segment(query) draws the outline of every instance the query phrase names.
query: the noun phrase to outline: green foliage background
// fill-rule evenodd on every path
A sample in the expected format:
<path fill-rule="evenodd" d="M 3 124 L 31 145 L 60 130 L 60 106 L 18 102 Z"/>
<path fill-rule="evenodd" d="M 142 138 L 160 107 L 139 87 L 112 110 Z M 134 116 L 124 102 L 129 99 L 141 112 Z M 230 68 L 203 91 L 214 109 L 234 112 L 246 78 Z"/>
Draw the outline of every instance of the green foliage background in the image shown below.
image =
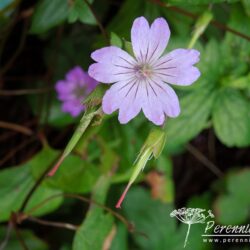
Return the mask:
<path fill-rule="evenodd" d="M 158 160 L 151 160 L 126 197 L 122 210 L 113 212 L 107 209 L 115 210 L 114 206 L 132 172 L 132 165 L 149 132 L 154 126 L 141 115 L 125 126 L 118 123 L 116 114 L 105 118 L 98 124 L 91 125 L 81 139 L 77 146 L 65 160 L 54 177 L 44 179 L 33 194 L 22 212 L 36 218 L 60 220 L 60 214 L 66 214 L 68 220 L 80 224 L 77 230 L 70 234 L 65 228 L 66 239 L 55 238 L 55 248 L 50 240 L 44 240 L 32 226 L 21 223 L 20 230 L 28 249 L 37 250 L 55 249 L 92 250 L 106 249 L 117 250 L 139 249 L 162 250 L 182 249 L 186 231 L 185 224 L 178 225 L 177 221 L 168 215 L 175 209 L 177 181 L 174 177 L 175 166 L 171 158 L 187 153 L 188 145 L 202 134 L 210 131 L 221 146 L 235 150 L 247 150 L 249 154 L 250 135 L 250 41 L 231 32 L 227 28 L 219 29 L 210 22 L 193 46 L 201 52 L 201 60 L 197 66 L 202 72 L 200 79 L 192 86 L 184 88 L 175 88 L 180 98 L 182 114 L 176 119 L 168 119 L 166 127 L 167 141 L 163 152 Z M 32 4 L 32 13 L 29 19 L 27 35 L 35 37 L 44 42 L 43 59 L 47 69 L 53 68 L 51 80 L 54 85 L 57 80 L 62 79 L 67 71 L 76 65 L 81 65 L 86 71 L 91 62 L 90 52 L 108 44 L 98 27 L 99 20 L 103 24 L 111 44 L 121 47 L 128 46 L 133 19 L 143 15 L 150 21 L 162 15 L 169 23 L 172 33 L 166 52 L 179 47 L 187 48 L 195 32 L 198 18 L 207 12 L 212 13 L 214 20 L 243 34 L 250 37 L 250 4 L 248 0 L 177 0 L 163 1 L 129 0 L 119 1 L 110 8 L 110 1 L 54 0 L 41 0 Z M 186 206 L 201 207 L 214 210 L 217 224 L 246 224 L 249 219 L 250 203 L 249 196 L 250 170 L 248 165 L 239 163 L 236 165 L 224 166 L 222 175 L 218 176 L 201 192 L 186 197 Z M 0 222 L 4 222 L 0 228 L 0 239 L 4 240 L 11 214 L 20 210 L 27 195 L 43 174 L 53 165 L 63 149 L 59 150 L 54 148 L 46 142 L 39 151 L 26 161 L 14 166 L 6 166 L 0 173 Z M 39 117 L 39 128 L 48 126 L 61 133 L 72 124 L 77 125 L 80 118 L 74 119 L 60 110 L 60 104 L 54 92 L 49 95 L 44 93 L 44 98 L 50 100 L 41 108 L 36 95 L 24 96 L 34 117 Z M 2 0 L 0 4 L 0 28 L 3 40 L 6 30 L 11 29 L 11 21 L 24 1 L 12 0 Z M 187 249 L 216 249 L 212 244 L 204 244 L 200 236 L 204 231 L 204 225 L 193 225 Z M 75 202 L 74 197 L 66 197 L 66 193 L 87 197 L 95 201 L 88 206 L 80 206 L 80 215 L 72 213 Z M 6 249 L 21 249 L 16 235 L 12 232 Z M 46 86 L 42 78 L 33 83 L 32 88 Z M 157 177 L 150 186 L 148 179 L 157 172 Z M 224 249 L 243 249 L 244 246 L 228 246 Z M 180 9 L 185 12 L 192 13 L 193 19 L 182 13 Z M 127 226 L 131 221 L 134 226 L 134 233 Z M 188 175 L 189 169 L 183 169 L 183 178 Z M 152 193 L 154 187 L 159 189 L 155 198 Z M 56 64 L 52 64 L 56 49 L 57 53 Z M 126 221 L 118 217 L 116 213 L 121 213 Z M 58 32 L 61 37 L 58 45 Z M 2 43 L 1 51 L 5 49 Z M 207 170 L 204 166 L 204 176 Z M 106 209 L 99 205 L 103 203 Z M 47 138 L 50 142 L 54 138 Z"/>

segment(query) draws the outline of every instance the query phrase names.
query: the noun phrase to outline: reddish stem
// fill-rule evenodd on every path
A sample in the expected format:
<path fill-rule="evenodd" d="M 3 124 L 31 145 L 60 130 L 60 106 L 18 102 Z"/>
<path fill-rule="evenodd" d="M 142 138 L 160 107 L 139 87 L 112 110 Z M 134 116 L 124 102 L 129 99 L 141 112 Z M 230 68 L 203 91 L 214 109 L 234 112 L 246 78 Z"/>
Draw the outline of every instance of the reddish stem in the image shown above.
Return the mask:
<path fill-rule="evenodd" d="M 60 166 L 64 159 L 65 158 L 64 155 L 62 155 L 54 166 L 49 172 L 47 175 L 49 176 L 53 176 L 56 172 Z"/>
<path fill-rule="evenodd" d="M 129 189 L 131 185 L 131 183 L 129 183 L 122 194 L 115 207 L 117 208 L 121 208 L 121 205 Z"/>

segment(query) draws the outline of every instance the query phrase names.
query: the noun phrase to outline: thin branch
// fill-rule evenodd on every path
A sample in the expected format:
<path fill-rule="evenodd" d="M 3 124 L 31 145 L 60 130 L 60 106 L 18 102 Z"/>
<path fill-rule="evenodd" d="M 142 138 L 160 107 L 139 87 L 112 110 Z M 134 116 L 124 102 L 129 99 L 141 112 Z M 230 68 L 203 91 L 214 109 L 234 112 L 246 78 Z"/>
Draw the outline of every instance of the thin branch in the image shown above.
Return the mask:
<path fill-rule="evenodd" d="M 33 82 L 38 80 L 46 78 L 45 77 L 45 75 L 38 75 L 32 76 L 34 75 L 20 76 L 10 76 L 6 75 L 8 76 L 4 76 L 2 80 L 6 82 L 19 81 L 29 82 Z"/>
<path fill-rule="evenodd" d="M 175 6 L 171 6 L 166 3 L 163 2 L 159 0 L 148 0 L 158 5 L 169 9 L 174 11 L 191 18 L 193 19 L 197 19 L 198 17 L 199 16 L 190 12 Z M 223 24 L 216 20 L 212 20 L 210 23 L 214 26 L 224 31 L 227 31 L 232 33 L 236 35 L 249 41 L 250 41 L 250 36 L 247 35 L 229 27 Z"/>
<path fill-rule="evenodd" d="M 22 237 L 21 233 L 20 233 L 16 224 L 17 220 L 16 214 L 12 213 L 11 218 L 10 217 L 12 224 L 13 222 L 13 227 L 15 231 L 17 238 L 18 239 L 20 244 L 24 250 L 29 250 L 23 238 Z"/>
<path fill-rule="evenodd" d="M 218 177 L 220 178 L 224 175 L 222 171 L 212 162 L 204 155 L 198 150 L 190 144 L 187 144 L 186 147 L 189 152 L 193 155 L 205 166 Z"/>
<path fill-rule="evenodd" d="M 13 12 L 12 17 L 9 23 L 3 27 L 3 28 L 0 35 L 0 66 L 2 63 L 2 57 L 3 51 L 5 47 L 6 42 L 7 42 L 10 35 L 13 27 L 14 27 L 18 20 L 18 8 L 13 8 L 14 10 L 14 14 Z M 0 74 L 0 78 L 1 80 L 1 76 Z"/>
<path fill-rule="evenodd" d="M 58 161 L 58 157 L 52 162 L 53 163 L 49 165 L 42 174 L 36 181 L 35 183 L 26 196 L 19 210 L 19 212 L 23 212 L 25 209 L 29 201 L 33 194 L 40 185 L 46 176 L 48 172 L 54 164 Z"/>
<path fill-rule="evenodd" d="M 236 35 L 249 41 L 250 41 L 250 37 L 247 35 L 240 32 L 225 25 L 216 20 L 212 20 L 211 23 L 211 24 L 220 29 L 223 30 L 230 32 Z"/>
<path fill-rule="evenodd" d="M 47 93 L 53 90 L 52 86 L 47 88 L 35 89 L 28 89 L 12 90 L 0 90 L 0 96 L 18 96 L 23 95 L 38 94 L 42 94 Z"/>
<path fill-rule="evenodd" d="M 34 141 L 35 141 L 36 137 L 33 137 L 32 135 L 32 137 L 22 143 L 18 146 L 16 147 L 6 155 L 5 156 L 5 157 L 0 160 L 0 165 L 2 165 L 8 160 L 13 157 L 16 153 L 30 143 Z"/>
<path fill-rule="evenodd" d="M 11 221 L 11 219 L 8 224 L 7 230 L 5 236 L 5 238 L 4 239 L 0 245 L 0 250 L 4 250 L 6 247 L 9 241 L 11 234 L 12 228 L 13 230 L 13 225 Z"/>
<path fill-rule="evenodd" d="M 33 134 L 33 131 L 27 127 L 17 124 L 3 121 L 0 121 L 0 128 L 3 128 L 16 131 L 29 136 Z"/>
<path fill-rule="evenodd" d="M 15 136 L 17 132 L 12 130 L 12 131 L 7 132 L 0 135 L 0 142 L 2 142 L 2 141 L 10 139 L 10 137 L 14 136 L 14 134 Z M 32 119 L 27 121 L 23 123 L 23 126 L 29 127 L 32 126 L 37 123 L 37 119 L 35 118 Z"/>
<path fill-rule="evenodd" d="M 91 5 L 88 1 L 89 0 L 84 0 L 84 1 L 87 5 L 89 9 L 93 15 L 100 30 L 107 43 L 109 44 L 109 40 L 108 35 L 106 31 L 98 17 L 93 9 Z"/>
<path fill-rule="evenodd" d="M 12 65 L 13 63 L 21 52 L 25 44 L 26 38 L 28 27 L 28 22 L 27 20 L 24 24 L 23 30 L 22 32 L 21 39 L 19 45 L 17 49 L 10 59 L 9 60 L 2 68 L 0 71 L 0 76 L 4 75 L 9 69 Z"/>
<path fill-rule="evenodd" d="M 134 231 L 134 227 L 131 223 L 127 221 L 125 217 L 124 217 L 120 214 L 112 210 L 111 208 L 107 207 L 104 205 L 86 197 L 75 194 L 70 194 L 58 193 L 60 194 L 56 194 L 49 197 L 25 213 L 26 216 L 28 216 L 38 209 L 39 208 L 47 203 L 52 200 L 59 197 L 63 196 L 65 197 L 77 199 L 86 203 L 90 204 L 94 204 L 100 207 L 113 215 L 125 224 L 130 232 Z"/>
<path fill-rule="evenodd" d="M 39 224 L 47 226 L 55 227 L 60 228 L 64 228 L 70 230 L 76 231 L 79 227 L 79 225 L 75 225 L 67 223 L 56 222 L 39 219 L 31 216 L 29 216 L 25 219 L 27 220 L 38 223 Z"/>

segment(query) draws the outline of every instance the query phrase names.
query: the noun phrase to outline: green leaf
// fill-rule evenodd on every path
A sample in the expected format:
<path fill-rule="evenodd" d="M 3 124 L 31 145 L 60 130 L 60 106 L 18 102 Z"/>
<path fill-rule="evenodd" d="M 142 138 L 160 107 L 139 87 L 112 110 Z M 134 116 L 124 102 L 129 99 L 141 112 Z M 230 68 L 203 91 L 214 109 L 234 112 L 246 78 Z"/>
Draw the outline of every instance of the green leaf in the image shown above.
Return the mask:
<path fill-rule="evenodd" d="M 96 182 L 100 174 L 100 170 L 90 163 L 83 160 L 79 157 L 73 155 L 69 155 L 62 164 L 57 173 L 52 177 L 48 178 L 44 181 L 44 185 L 48 187 L 52 187 L 57 188 L 66 192 L 83 193 L 89 192 L 92 188 Z M 59 155 L 59 152 L 47 147 L 38 153 L 28 164 L 31 166 L 33 175 L 36 179 L 40 177 L 43 172 L 54 162 Z"/>
<path fill-rule="evenodd" d="M 80 21 L 83 23 L 90 24 L 96 24 L 96 20 L 87 3 L 83 0 L 74 0 L 70 2 L 70 8 L 69 12 L 68 21 L 71 23 L 73 23 L 79 20 Z M 88 0 L 89 4 L 93 3 L 93 0 Z"/>
<path fill-rule="evenodd" d="M 104 213 L 102 208 L 101 208 L 96 205 L 92 204 L 83 223 L 82 224 L 75 235 L 73 245 L 73 250 L 80 250 L 99 249 L 103 249 L 103 245 L 105 240 L 112 228 L 113 224 L 113 218 L 110 214 Z M 92 199 L 97 202 L 103 204 L 106 198 L 107 192 L 109 188 L 110 184 L 110 175 L 105 175 L 101 176 L 96 185 L 93 192 Z"/>
<path fill-rule="evenodd" d="M 213 197 L 211 192 L 208 191 L 202 194 L 192 196 L 189 200 L 187 205 L 190 207 L 196 208 L 201 207 L 208 210 L 211 209 L 211 202 Z"/>
<path fill-rule="evenodd" d="M 170 158 L 170 157 L 166 156 L 166 154 L 162 153 L 155 163 L 157 165 L 157 169 L 160 173 L 159 175 L 162 181 L 164 182 L 159 182 L 158 185 L 161 191 L 160 195 L 161 194 L 159 198 L 163 201 L 169 203 L 174 201 L 175 190 L 173 176 L 172 171 L 173 173 L 173 164 Z M 154 177 L 152 180 L 153 185 L 158 183 L 156 183 L 154 181 Z M 149 173 L 147 176 L 147 180 L 149 177 Z M 157 184 L 156 187 L 157 189 Z M 163 183 L 163 187 L 162 185 Z"/>
<path fill-rule="evenodd" d="M 127 236 L 128 234 L 127 229 L 125 225 L 121 223 L 118 223 L 117 230 L 116 234 L 113 240 L 112 239 L 112 244 L 110 250 L 128 250 L 128 245 Z"/>
<path fill-rule="evenodd" d="M 131 0 L 126 0 L 122 5 L 115 17 L 112 20 L 109 24 L 108 28 L 109 30 L 118 34 L 123 38 L 124 36 L 127 40 L 130 36 L 130 32 L 133 21 L 138 15 L 142 15 L 145 8 L 145 1 L 143 0 L 135 0 L 137 1 Z"/>
<path fill-rule="evenodd" d="M 73 250 L 82 250 L 97 249 L 101 249 L 108 234 L 112 228 L 113 223 L 113 219 L 111 215 L 109 214 L 103 214 L 95 213 L 90 211 L 87 216 L 84 222 L 79 229 L 76 234 L 74 240 L 73 246 Z"/>
<path fill-rule="evenodd" d="M 48 247 L 45 242 L 44 242 L 34 235 L 31 231 L 26 230 L 23 230 L 19 231 L 20 234 L 24 240 L 25 243 L 28 248 L 28 249 L 37 250 L 47 250 L 48 248 Z M 8 250 L 22 249 L 21 248 L 20 241 L 18 240 L 14 231 L 13 229 L 10 234 L 10 237 L 5 249 Z M 0 238 L 1 240 L 5 238 L 5 236 L 7 228 L 1 227 L 0 228 Z"/>
<path fill-rule="evenodd" d="M 221 194 L 217 199 L 214 205 L 215 210 L 216 214 L 216 217 L 220 223 L 228 225 L 232 224 L 236 224 L 238 225 L 244 223 L 247 219 L 249 215 L 250 198 L 249 193 L 250 171 L 248 168 L 243 170 L 230 172 L 226 177 L 226 189 L 225 194 Z"/>
<path fill-rule="evenodd" d="M 132 44 L 131 42 L 125 41 L 124 44 L 124 50 L 128 52 L 131 56 L 135 56 L 134 55 Z"/>
<path fill-rule="evenodd" d="M 20 207 L 26 196 L 31 189 L 35 183 L 35 181 L 32 176 L 29 163 L 28 163 L 21 166 L 9 168 L 0 172 L 0 187 L 1 185 L 0 194 L 1 198 L 0 209 L 0 221 L 4 221 L 8 219 L 12 211 L 17 211 Z M 56 194 L 60 194 L 61 192 L 55 189 L 48 188 L 41 185 L 35 192 L 32 196 L 29 202 L 25 211 L 27 211 L 47 198 L 52 196 Z M 53 211 L 59 207 L 63 201 L 62 197 L 59 197 L 50 201 L 43 206 L 36 210 L 32 215 L 43 215 Z"/>
<path fill-rule="evenodd" d="M 8 7 L 8 6 L 12 4 L 13 5 L 19 1 L 20 0 L 1 0 L 0 3 L 0 11 L 2 11 Z"/>
<path fill-rule="evenodd" d="M 122 40 L 121 39 L 116 33 L 112 32 L 111 31 L 111 36 L 110 41 L 111 45 L 116 46 L 120 48 L 122 47 Z"/>
<path fill-rule="evenodd" d="M 201 52 L 201 60 L 198 65 L 198 67 L 201 71 L 201 78 L 204 83 L 201 87 L 205 87 L 205 85 L 218 85 L 219 80 L 221 76 L 224 72 L 226 63 L 228 58 L 223 55 L 222 53 L 220 44 L 215 40 L 214 39 L 210 39 L 203 50 Z M 194 86 L 196 85 L 195 83 Z"/>
<path fill-rule="evenodd" d="M 167 121 L 166 127 L 167 147 L 170 147 L 176 144 L 183 144 L 194 138 L 196 136 L 206 127 L 211 110 L 215 95 L 214 91 L 208 88 L 198 89 L 183 97 L 180 102 L 181 106 L 181 112 L 180 116 L 174 119 L 171 119 Z"/>
<path fill-rule="evenodd" d="M 225 2 L 230 3 L 238 2 L 240 0 L 171 0 L 167 1 L 168 3 L 179 4 L 187 4 L 185 5 L 189 4 L 193 5 L 202 4 L 208 4 L 217 3 L 221 3 Z"/>
<path fill-rule="evenodd" d="M 249 65 L 248 60 L 248 56 L 250 52 L 250 46 L 249 41 L 233 34 L 231 32 L 227 32 L 224 40 L 222 44 L 222 48 L 225 52 L 223 53 L 227 56 L 226 57 L 228 63 L 228 67 L 231 67 L 232 71 L 237 73 L 239 67 L 240 70 L 244 64 Z M 248 27 L 250 26 L 250 17 L 246 16 L 244 13 L 244 9 L 239 5 L 234 5 L 234 6 L 231 10 L 230 20 L 229 21 L 228 26 L 246 35 L 250 36 L 250 31 Z M 246 67 L 245 71 L 244 73 L 248 72 Z M 239 72 L 240 74 L 243 72 Z"/>
<path fill-rule="evenodd" d="M 79 119 L 75 118 L 74 118 L 69 114 L 62 111 L 61 106 L 62 105 L 58 100 L 54 99 L 53 99 L 51 103 L 49 105 L 49 111 L 48 118 L 46 118 L 47 113 L 46 115 L 45 108 L 43 111 L 41 115 L 41 121 L 39 121 L 43 124 L 47 122 L 51 125 L 55 127 L 63 127 L 70 124 L 74 123 Z"/>
<path fill-rule="evenodd" d="M 250 205 L 249 187 L 250 179 L 250 170 L 248 169 L 244 169 L 246 170 L 242 170 L 236 173 L 230 174 L 228 179 L 227 182 L 227 188 L 231 195 L 232 195 L 238 198 L 241 202 L 239 202 L 243 205 L 244 204 Z"/>
<path fill-rule="evenodd" d="M 48 31 L 49 29 L 54 27 L 62 23 L 67 18 L 68 14 L 68 1 L 66 0 L 52 0 L 54 1 L 46 0 L 40 0 L 40 1 L 36 7 L 32 19 L 31 30 L 29 30 L 33 33 L 38 34 Z"/>
<path fill-rule="evenodd" d="M 222 224 L 228 225 L 232 224 L 239 225 L 245 222 L 248 216 L 248 210 L 249 210 L 248 206 L 243 206 L 241 202 L 241 201 L 234 197 L 227 196 L 223 196 L 219 198 L 215 204 L 215 211 L 217 220 Z"/>
<path fill-rule="evenodd" d="M 242 3 L 244 7 L 244 9 L 248 16 L 250 16 L 250 1 L 248 0 L 241 0 Z"/>
<path fill-rule="evenodd" d="M 250 74 L 247 74 L 249 75 L 239 77 L 231 76 L 223 78 L 222 82 L 222 86 L 229 87 L 242 90 L 250 90 Z"/>
<path fill-rule="evenodd" d="M 100 162 L 101 160 L 100 167 L 100 168 L 103 174 L 108 173 L 116 164 L 117 166 L 118 159 L 119 161 L 118 156 L 106 143 L 103 139 L 98 139 L 99 142 L 103 152 L 102 153 L 100 157 Z"/>
<path fill-rule="evenodd" d="M 213 108 L 213 112 L 212 116 L 215 132 L 219 139 L 226 145 L 230 147 L 234 146 L 241 147 L 250 145 L 250 106 L 249 102 L 239 91 L 230 89 L 222 89 L 218 94 Z"/>
<path fill-rule="evenodd" d="M 187 229 L 187 226 L 183 224 L 178 228 L 176 218 L 171 218 L 170 214 L 174 209 L 173 205 L 162 204 L 161 202 L 151 199 L 149 193 L 141 188 L 133 188 L 128 194 L 126 201 L 124 204 L 124 209 L 126 216 L 129 221 L 133 221 L 136 232 L 141 232 L 148 237 L 144 237 L 138 233 L 132 234 L 132 236 L 140 250 L 160 250 L 165 249 L 178 250 L 183 249 L 183 245 Z M 198 224 L 192 226 L 189 238 L 189 243 L 185 249 L 203 249 L 201 250 L 207 249 L 199 238 L 204 231 L 205 225 Z"/>

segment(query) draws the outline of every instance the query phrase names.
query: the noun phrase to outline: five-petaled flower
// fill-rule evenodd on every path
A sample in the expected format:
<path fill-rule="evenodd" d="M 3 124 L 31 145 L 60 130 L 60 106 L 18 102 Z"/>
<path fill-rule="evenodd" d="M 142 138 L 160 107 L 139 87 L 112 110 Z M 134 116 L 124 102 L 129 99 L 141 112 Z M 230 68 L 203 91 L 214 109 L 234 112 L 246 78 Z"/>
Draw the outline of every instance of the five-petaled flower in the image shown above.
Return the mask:
<path fill-rule="evenodd" d="M 62 111 L 67 112 L 71 114 L 71 116 L 75 117 L 79 115 L 85 108 L 83 104 L 82 103 L 85 97 L 96 87 L 97 83 L 97 81 L 92 78 L 85 72 L 84 72 L 80 66 L 76 66 L 67 73 L 64 80 L 60 80 L 57 82 L 55 87 L 57 92 L 58 99 L 63 102 L 62 105 Z"/>
<path fill-rule="evenodd" d="M 175 117 L 179 115 L 180 109 L 178 98 L 174 90 L 167 84 L 174 84 L 183 86 L 191 84 L 199 78 L 200 74 L 199 70 L 194 66 L 199 60 L 200 53 L 194 49 L 176 49 L 164 55 L 162 55 L 167 45 L 170 35 L 169 27 L 164 18 L 157 18 L 150 27 L 145 17 L 140 17 L 134 20 L 131 32 L 132 45 L 134 56 L 132 56 L 125 51 L 115 46 L 104 47 L 93 52 L 91 56 L 97 63 L 92 64 L 89 68 L 89 75 L 98 81 L 109 84 L 114 83 L 111 87 L 105 94 L 103 98 L 102 105 L 103 110 L 107 115 L 119 109 L 119 118 L 120 123 L 125 124 L 135 117 L 142 110 L 148 119 L 157 125 L 161 125 L 164 123 L 166 116 L 171 117 Z"/>

